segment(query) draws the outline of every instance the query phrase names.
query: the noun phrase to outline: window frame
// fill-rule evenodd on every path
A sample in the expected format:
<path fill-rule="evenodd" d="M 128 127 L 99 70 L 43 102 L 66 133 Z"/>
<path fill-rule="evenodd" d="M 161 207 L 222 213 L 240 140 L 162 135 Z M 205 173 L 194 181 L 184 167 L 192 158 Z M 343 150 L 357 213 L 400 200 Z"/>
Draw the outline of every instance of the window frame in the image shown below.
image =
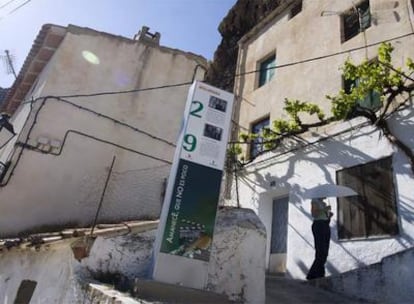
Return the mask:
<path fill-rule="evenodd" d="M 341 22 L 342 32 L 341 30 L 342 43 L 343 43 L 357 36 L 362 32 L 368 29 L 372 24 L 372 16 L 371 11 L 370 0 L 362 0 L 354 6 L 345 11 L 341 15 Z M 367 6 L 361 17 L 359 13 L 354 10 L 360 10 L 363 6 Z M 347 21 L 349 23 L 355 23 L 355 25 L 351 24 L 346 25 Z M 365 20 L 365 25 L 363 24 Z"/>
<path fill-rule="evenodd" d="M 365 97 L 363 100 L 358 100 L 358 104 L 361 108 L 368 109 L 374 111 L 376 111 L 382 107 L 381 94 L 373 90 L 370 90 L 370 91 Z M 343 86 L 342 84 L 342 86 L 346 94 L 350 94 L 351 91 L 353 87 L 357 87 L 359 82 L 359 79 L 352 80 L 348 79 L 345 79 L 345 77 L 342 77 Z M 372 106 L 366 106 L 366 104 L 370 104 Z"/>
<path fill-rule="evenodd" d="M 266 116 L 260 118 L 252 122 L 249 129 L 251 134 L 260 134 L 264 128 L 269 127 L 270 127 L 270 115 L 266 115 Z M 264 149 L 263 141 L 263 137 L 259 136 L 259 137 L 250 141 L 249 154 L 248 153 L 249 159 L 252 159 L 259 155 Z M 257 132 L 254 132 L 254 128 L 259 125 L 263 125 L 259 130 L 258 128 Z M 267 121 L 266 125 L 263 123 Z M 260 148 L 256 148 L 259 146 L 260 144 Z"/>
<path fill-rule="evenodd" d="M 337 232 L 339 241 L 348 241 L 358 239 L 391 238 L 399 235 L 400 230 L 395 182 L 393 168 L 393 155 L 336 171 L 336 184 L 350 187 L 357 191 L 360 195 L 337 198 L 337 212 L 338 216 L 337 221 Z M 387 192 L 387 188 L 383 186 L 387 181 L 390 186 L 392 191 Z M 375 182 L 380 176 L 382 183 Z M 341 177 L 342 171 L 346 173 Z M 385 175 L 386 181 L 382 181 Z M 370 197 L 364 196 L 370 194 Z"/>
<path fill-rule="evenodd" d="M 256 84 L 256 88 L 260 88 L 264 86 L 268 83 L 273 79 L 275 74 L 276 60 L 276 52 L 274 51 L 267 55 L 257 62 L 257 71 L 258 69 Z M 264 76 L 265 78 L 262 82 L 262 77 L 263 73 L 265 73 Z M 268 68 L 270 64 L 274 64 L 272 68 Z M 264 67 L 265 63 L 268 66 Z M 271 62 L 269 61 L 273 61 L 273 63 Z"/>

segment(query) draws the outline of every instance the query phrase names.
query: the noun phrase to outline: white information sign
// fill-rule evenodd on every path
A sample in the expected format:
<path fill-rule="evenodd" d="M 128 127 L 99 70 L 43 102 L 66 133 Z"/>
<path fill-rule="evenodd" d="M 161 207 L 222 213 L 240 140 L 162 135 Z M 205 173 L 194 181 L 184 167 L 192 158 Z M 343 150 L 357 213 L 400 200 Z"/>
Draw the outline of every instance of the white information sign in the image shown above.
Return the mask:
<path fill-rule="evenodd" d="M 173 163 L 171 170 L 155 246 L 155 263 L 153 273 L 153 279 L 166 283 L 177 284 L 193 288 L 204 289 L 206 284 L 216 215 L 223 169 L 225 160 L 234 98 L 232 94 L 201 82 L 195 82 L 190 89 L 185 110 L 183 127 L 180 134 Z"/>

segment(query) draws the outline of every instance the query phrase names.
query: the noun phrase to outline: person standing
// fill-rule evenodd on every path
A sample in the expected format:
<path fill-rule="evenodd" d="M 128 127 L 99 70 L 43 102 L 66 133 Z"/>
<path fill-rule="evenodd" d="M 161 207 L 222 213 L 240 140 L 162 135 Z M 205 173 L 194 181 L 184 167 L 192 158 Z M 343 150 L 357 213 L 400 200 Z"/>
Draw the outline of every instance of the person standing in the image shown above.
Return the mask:
<path fill-rule="evenodd" d="M 310 280 L 323 277 L 325 276 L 325 264 L 327 260 L 329 250 L 330 238 L 331 235 L 329 223 L 332 216 L 331 207 L 323 200 L 326 198 L 314 198 L 311 202 L 311 213 L 313 218 L 312 231 L 314 237 L 315 257 L 314 261 L 307 275 L 306 279 Z"/>

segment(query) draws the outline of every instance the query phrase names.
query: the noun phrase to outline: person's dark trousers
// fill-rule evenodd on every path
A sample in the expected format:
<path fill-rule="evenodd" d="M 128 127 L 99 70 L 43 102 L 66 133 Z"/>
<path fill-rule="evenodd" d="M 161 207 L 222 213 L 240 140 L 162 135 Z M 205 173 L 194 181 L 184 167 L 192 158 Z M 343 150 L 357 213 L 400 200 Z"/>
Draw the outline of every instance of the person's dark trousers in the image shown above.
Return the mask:
<path fill-rule="evenodd" d="M 327 260 L 329 249 L 330 237 L 330 233 L 329 220 L 315 220 L 312 225 L 312 230 L 314 238 L 315 252 L 315 259 L 312 265 L 306 278 L 309 280 L 317 278 L 324 277 L 325 275 L 325 264 Z"/>

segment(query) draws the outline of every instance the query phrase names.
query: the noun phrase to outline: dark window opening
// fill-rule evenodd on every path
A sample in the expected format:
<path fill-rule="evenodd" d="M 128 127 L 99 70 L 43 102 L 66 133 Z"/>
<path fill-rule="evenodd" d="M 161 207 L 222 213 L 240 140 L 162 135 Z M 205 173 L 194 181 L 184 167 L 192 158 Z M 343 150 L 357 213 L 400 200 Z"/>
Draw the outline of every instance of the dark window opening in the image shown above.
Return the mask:
<path fill-rule="evenodd" d="M 264 150 L 264 146 L 262 134 L 263 129 L 267 128 L 269 127 L 270 119 L 269 117 L 266 118 L 261 120 L 256 122 L 257 123 L 252 124 L 251 131 L 251 133 L 257 135 L 257 137 L 256 138 L 251 140 L 250 147 L 250 158 L 254 158 L 255 157 L 261 152 Z"/>
<path fill-rule="evenodd" d="M 291 8 L 289 16 L 289 19 L 291 19 L 301 12 L 302 11 L 303 1 L 300 1 L 297 3 Z"/>
<path fill-rule="evenodd" d="M 392 156 L 379 160 L 337 171 L 336 174 L 337 184 L 349 187 L 356 191 L 359 195 L 338 198 L 338 239 L 343 240 L 357 238 L 365 238 L 379 236 L 390 236 L 397 235 L 399 231 L 395 191 L 394 187 L 392 163 Z"/>
<path fill-rule="evenodd" d="M 276 58 L 274 54 L 272 56 L 266 59 L 260 63 L 259 80 L 258 87 L 260 87 L 267 83 L 273 78 L 275 71 Z"/>
<path fill-rule="evenodd" d="M 17 304 L 29 304 L 33 295 L 34 292 L 37 285 L 36 281 L 27 280 L 23 280 L 20 285 L 18 289 L 14 303 Z"/>
<path fill-rule="evenodd" d="M 369 1 L 365 0 L 358 5 L 354 6 L 342 15 L 343 25 L 343 41 L 346 41 L 352 38 L 371 26 L 371 18 Z"/>

